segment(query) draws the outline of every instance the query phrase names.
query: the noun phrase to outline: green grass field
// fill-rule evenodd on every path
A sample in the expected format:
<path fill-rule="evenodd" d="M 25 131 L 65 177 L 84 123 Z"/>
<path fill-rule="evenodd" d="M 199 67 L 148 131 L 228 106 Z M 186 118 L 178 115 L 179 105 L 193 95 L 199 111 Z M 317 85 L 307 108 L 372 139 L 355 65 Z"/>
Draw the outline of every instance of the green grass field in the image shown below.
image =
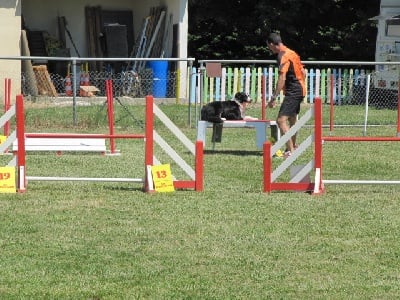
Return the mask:
<path fill-rule="evenodd" d="M 253 130 L 230 129 L 224 131 L 223 141 L 211 152 L 209 133 L 204 164 L 204 192 L 196 192 L 191 190 L 149 194 L 142 193 L 141 185 L 130 183 L 28 182 L 26 194 L 0 194 L 0 299 L 398 299 L 400 295 L 400 185 L 327 185 L 324 195 L 315 196 L 300 192 L 275 192 L 268 194 L 262 193 L 262 153 L 255 147 Z M 116 144 L 122 156 L 103 156 L 95 154 L 76 154 L 32 153 L 27 156 L 27 174 L 40 176 L 140 177 L 144 175 L 143 141 L 119 140 Z M 324 143 L 324 161 L 323 178 L 328 179 L 354 179 L 399 180 L 399 143 Z M 27 132 L 107 132 L 104 108 L 97 106 L 78 107 L 78 126 L 71 126 L 71 107 L 33 104 L 26 109 Z M 384 110 L 371 111 L 371 124 L 379 123 L 387 126 L 369 128 L 369 135 L 395 135 L 396 112 Z M 161 109 L 194 141 L 197 131 L 187 125 L 187 105 L 161 105 Z M 356 125 L 363 121 L 363 110 L 358 107 L 346 106 L 336 108 L 335 123 Z M 123 133 L 140 133 L 143 129 L 120 107 L 116 107 L 116 131 Z M 185 159 L 193 159 L 156 120 L 156 130 L 166 137 Z M 362 135 L 359 127 L 339 127 L 330 133 L 324 128 L 325 135 Z M 171 163 L 172 172 L 180 179 L 186 176 L 158 148 L 154 150 L 163 163 Z M 143 106 L 128 106 L 137 120 L 143 120 Z M 308 136 L 312 129 L 308 127 L 299 132 L 300 141 Z M 249 113 L 258 117 L 259 108 L 252 108 Z M 3 154 L 0 158 L 5 163 L 11 158 Z M 304 161 L 309 160 L 313 153 L 306 153 Z M 326 107 L 324 124 L 329 120 Z M 266 114 L 274 119 L 275 110 Z M 283 160 L 275 159 L 274 166 Z"/>

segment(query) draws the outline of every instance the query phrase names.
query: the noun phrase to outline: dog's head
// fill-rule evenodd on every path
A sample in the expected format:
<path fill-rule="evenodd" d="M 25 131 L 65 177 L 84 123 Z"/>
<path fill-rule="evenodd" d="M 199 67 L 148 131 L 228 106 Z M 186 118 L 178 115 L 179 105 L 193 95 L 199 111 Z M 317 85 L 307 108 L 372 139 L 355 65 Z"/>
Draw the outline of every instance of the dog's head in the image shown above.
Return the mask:
<path fill-rule="evenodd" d="M 240 103 L 245 103 L 243 102 L 251 103 L 252 101 L 252 100 L 249 95 L 243 92 L 239 92 L 235 94 L 234 99 L 235 100 L 239 102 Z"/>

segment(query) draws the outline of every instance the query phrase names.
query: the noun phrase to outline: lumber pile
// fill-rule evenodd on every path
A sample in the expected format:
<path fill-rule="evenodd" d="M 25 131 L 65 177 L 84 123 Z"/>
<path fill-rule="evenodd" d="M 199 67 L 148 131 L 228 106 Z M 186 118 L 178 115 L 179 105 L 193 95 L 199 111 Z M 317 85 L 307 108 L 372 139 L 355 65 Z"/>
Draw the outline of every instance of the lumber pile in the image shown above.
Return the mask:
<path fill-rule="evenodd" d="M 34 96 L 38 96 L 38 91 L 35 73 L 34 72 L 31 60 L 23 60 L 21 64 L 22 64 L 22 71 L 24 72 L 27 79 L 27 83 L 28 93 Z M 26 32 L 27 31 L 23 30 L 21 32 L 21 54 L 24 56 L 31 56 L 29 45 Z"/>
<path fill-rule="evenodd" d="M 91 7 L 87 6 L 85 9 L 86 28 L 88 51 L 88 56 L 91 57 L 100 57 L 100 58 L 104 56 L 103 51 L 101 46 L 101 42 L 100 38 L 102 34 L 103 27 L 101 19 L 101 6 Z M 103 62 L 99 61 L 89 61 L 90 70 L 97 71 L 101 71 L 103 68 Z"/>
<path fill-rule="evenodd" d="M 136 41 L 130 57 L 141 58 L 145 58 L 170 57 L 170 52 L 168 49 L 168 45 L 172 24 L 172 14 L 168 17 L 166 16 L 167 10 L 164 6 L 151 7 L 149 16 L 145 18 L 142 24 L 141 32 Z M 145 66 L 144 62 L 139 63 L 135 62 L 132 69 L 136 71 L 141 71 Z"/>
<path fill-rule="evenodd" d="M 39 95 L 44 95 L 54 97 L 58 97 L 58 94 L 51 80 L 50 75 L 48 72 L 47 67 L 46 65 L 40 65 L 36 66 L 33 66 L 33 72 L 34 72 L 37 84 L 37 87 Z"/>
<path fill-rule="evenodd" d="M 131 49 L 130 58 L 170 57 L 171 52 L 168 48 L 170 37 L 172 30 L 172 13 L 168 17 L 166 7 L 162 6 L 152 7 L 151 6 L 149 15 L 143 20 L 142 27 L 134 44 L 127 47 Z M 102 10 L 100 6 L 91 7 L 87 6 L 85 9 L 86 29 L 88 50 L 88 57 L 104 57 L 105 55 L 101 39 L 104 35 L 104 29 L 105 25 L 102 20 Z M 103 62 L 90 62 L 90 70 L 95 71 L 101 71 L 103 68 Z M 132 69 L 139 71 L 146 65 L 142 62 L 138 63 L 135 62 L 133 66 L 128 63 L 128 69 Z"/>

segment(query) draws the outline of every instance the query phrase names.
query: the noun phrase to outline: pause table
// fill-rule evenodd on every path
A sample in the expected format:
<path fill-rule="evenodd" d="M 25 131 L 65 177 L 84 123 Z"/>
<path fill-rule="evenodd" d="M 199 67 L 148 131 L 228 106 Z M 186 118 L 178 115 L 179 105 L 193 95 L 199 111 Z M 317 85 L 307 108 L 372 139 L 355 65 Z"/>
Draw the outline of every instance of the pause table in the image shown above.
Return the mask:
<path fill-rule="evenodd" d="M 197 134 L 197 139 L 203 142 L 204 148 L 205 146 L 207 128 L 212 128 L 212 145 L 214 151 L 216 142 L 221 143 L 222 139 L 222 128 L 255 128 L 255 136 L 256 144 L 257 148 L 262 149 L 264 144 L 268 139 L 267 128 L 270 128 L 271 135 L 276 141 L 280 139 L 280 132 L 278 127 L 276 121 L 270 120 L 239 120 L 235 121 L 227 120 L 222 123 L 214 123 L 206 121 L 198 121 Z"/>

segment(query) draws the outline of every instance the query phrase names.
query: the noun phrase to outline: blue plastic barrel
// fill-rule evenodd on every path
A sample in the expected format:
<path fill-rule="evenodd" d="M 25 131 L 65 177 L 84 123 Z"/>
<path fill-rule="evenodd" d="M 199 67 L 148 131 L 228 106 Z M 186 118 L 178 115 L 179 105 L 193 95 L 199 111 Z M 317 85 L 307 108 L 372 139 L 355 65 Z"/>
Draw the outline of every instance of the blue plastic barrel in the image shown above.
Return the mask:
<path fill-rule="evenodd" d="M 165 98 L 167 94 L 167 81 L 168 65 L 168 61 L 148 61 L 147 65 L 151 70 L 152 68 L 153 78 L 153 96 L 156 98 Z"/>

